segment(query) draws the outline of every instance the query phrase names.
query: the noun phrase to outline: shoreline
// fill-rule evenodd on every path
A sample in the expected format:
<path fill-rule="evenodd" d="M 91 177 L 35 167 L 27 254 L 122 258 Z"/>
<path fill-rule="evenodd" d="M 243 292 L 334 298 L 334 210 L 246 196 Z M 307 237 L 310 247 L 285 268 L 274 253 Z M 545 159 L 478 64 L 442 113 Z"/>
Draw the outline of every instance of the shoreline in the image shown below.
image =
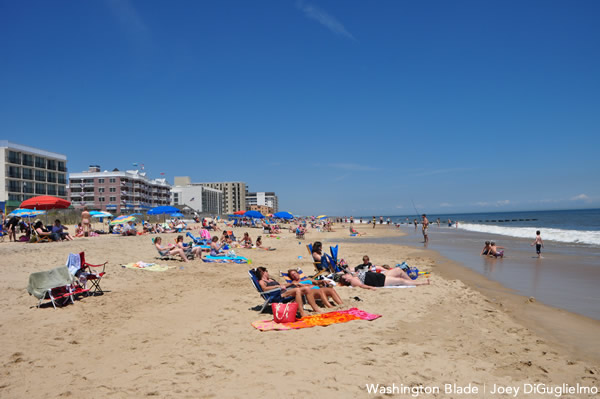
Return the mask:
<path fill-rule="evenodd" d="M 444 278 L 450 280 L 459 280 L 486 296 L 494 306 L 510 315 L 514 320 L 538 334 L 571 352 L 575 352 L 579 357 L 595 361 L 600 361 L 600 342 L 597 338 L 600 334 L 600 321 L 590 317 L 564 309 L 539 301 L 535 298 L 524 295 L 509 287 L 489 278 L 461 262 L 453 260 L 441 254 L 438 250 L 419 246 L 415 244 L 398 242 L 394 245 L 424 252 L 435 261 L 435 270 Z M 406 237 L 411 235 L 407 232 L 390 226 L 388 230 L 396 232 L 398 237 Z M 390 242 L 384 243 L 373 243 L 370 245 L 386 245 Z M 342 243 L 351 243 L 348 239 Z"/>

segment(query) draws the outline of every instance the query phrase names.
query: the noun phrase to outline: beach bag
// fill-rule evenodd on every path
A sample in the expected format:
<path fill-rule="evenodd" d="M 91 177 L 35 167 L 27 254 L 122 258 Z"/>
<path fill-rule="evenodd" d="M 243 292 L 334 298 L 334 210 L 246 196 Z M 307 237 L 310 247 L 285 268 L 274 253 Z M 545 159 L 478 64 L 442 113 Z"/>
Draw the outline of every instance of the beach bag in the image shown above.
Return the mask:
<path fill-rule="evenodd" d="M 419 270 L 417 268 L 413 267 L 409 267 L 408 270 L 406 270 L 407 275 L 413 280 L 416 280 L 419 274 Z"/>
<path fill-rule="evenodd" d="M 298 309 L 298 305 L 295 301 L 290 303 L 272 303 L 272 310 L 275 323 L 287 323 L 296 321 L 296 313 Z"/>

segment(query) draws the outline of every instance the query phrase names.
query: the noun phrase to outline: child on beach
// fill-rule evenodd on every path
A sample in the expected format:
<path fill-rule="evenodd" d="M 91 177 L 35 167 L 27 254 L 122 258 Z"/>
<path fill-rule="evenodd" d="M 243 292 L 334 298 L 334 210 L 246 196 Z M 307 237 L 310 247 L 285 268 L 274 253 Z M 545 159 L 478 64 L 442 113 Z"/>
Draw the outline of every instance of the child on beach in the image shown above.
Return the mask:
<path fill-rule="evenodd" d="M 496 246 L 495 242 L 492 241 L 490 244 L 490 248 L 488 253 L 489 255 L 490 256 L 503 258 L 505 248 L 500 246 Z"/>
<path fill-rule="evenodd" d="M 485 244 L 480 255 L 488 255 L 490 251 L 490 241 L 485 241 Z"/>
<path fill-rule="evenodd" d="M 541 248 L 543 248 L 544 247 L 542 238 L 541 237 L 541 233 L 538 229 L 538 231 L 536 231 L 536 237 L 534 241 L 531 245 L 532 246 L 536 245 L 536 252 L 538 256 L 538 258 L 542 258 L 541 253 Z"/>

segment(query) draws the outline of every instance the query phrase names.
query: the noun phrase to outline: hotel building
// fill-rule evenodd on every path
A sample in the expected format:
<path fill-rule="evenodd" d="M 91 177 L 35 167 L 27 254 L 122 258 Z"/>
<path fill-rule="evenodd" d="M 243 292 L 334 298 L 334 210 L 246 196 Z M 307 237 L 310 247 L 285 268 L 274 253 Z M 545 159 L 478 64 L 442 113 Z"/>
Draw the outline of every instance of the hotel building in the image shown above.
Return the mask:
<path fill-rule="evenodd" d="M 170 186 L 165 179 L 148 179 L 144 173 L 137 170 L 120 171 L 116 168 L 112 171 L 101 171 L 99 166 L 93 164 L 88 171 L 79 173 L 70 173 L 69 178 L 69 192 L 72 205 L 76 207 L 86 206 L 90 209 L 121 213 L 125 211 L 143 211 L 158 206 L 170 204 Z"/>
<path fill-rule="evenodd" d="M 253 193 L 246 193 L 246 205 L 248 210 L 258 210 L 258 208 L 254 209 L 252 207 L 253 205 L 266 207 L 271 209 L 269 213 L 278 213 L 278 198 L 274 192 L 255 192 Z"/>
<path fill-rule="evenodd" d="M 0 140 L 0 178 L 0 203 L 4 203 L 7 208 L 18 208 L 21 202 L 34 196 L 47 195 L 67 199 L 67 159 L 66 155 L 56 153 L 4 140 Z"/>
<path fill-rule="evenodd" d="M 171 189 L 171 201 L 174 206 L 185 206 L 200 214 L 219 215 L 223 214 L 223 192 L 220 190 L 203 186 L 199 184 L 191 183 L 189 177 L 175 177 L 175 184 Z"/>
<path fill-rule="evenodd" d="M 224 214 L 230 214 L 242 210 L 246 210 L 246 184 L 243 182 L 217 182 L 215 183 L 193 183 L 193 185 L 198 185 L 218 190 L 223 193 L 222 212 Z M 175 186 L 190 184 L 190 177 L 175 177 Z"/>

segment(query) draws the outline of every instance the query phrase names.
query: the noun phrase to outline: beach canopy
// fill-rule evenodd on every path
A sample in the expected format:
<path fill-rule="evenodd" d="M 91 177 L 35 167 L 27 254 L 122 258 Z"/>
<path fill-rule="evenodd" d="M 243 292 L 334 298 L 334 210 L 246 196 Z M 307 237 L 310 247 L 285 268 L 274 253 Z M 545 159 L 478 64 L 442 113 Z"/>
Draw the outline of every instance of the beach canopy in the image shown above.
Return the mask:
<path fill-rule="evenodd" d="M 327 218 L 327 215 L 321 215 L 316 217 L 319 219 L 323 219 Z"/>
<path fill-rule="evenodd" d="M 68 208 L 71 204 L 71 202 L 67 200 L 51 196 L 37 196 L 24 201 L 21 203 L 20 208 L 24 208 L 40 210 L 61 209 Z"/>
<path fill-rule="evenodd" d="M 259 219 L 263 219 L 264 217 L 260 212 L 251 210 L 244 213 L 245 218 L 246 217 Z"/>
<path fill-rule="evenodd" d="M 122 215 L 114 219 L 110 222 L 110 225 L 115 225 L 128 223 L 130 221 L 134 221 L 137 219 L 133 216 L 129 215 Z"/>
<path fill-rule="evenodd" d="M 31 217 L 46 213 L 44 212 L 46 211 L 39 210 L 25 209 L 19 208 L 14 210 L 6 216 L 12 217 L 14 216 L 27 217 Z"/>
<path fill-rule="evenodd" d="M 159 206 L 154 208 L 153 208 L 148 211 L 148 215 L 156 215 L 167 214 L 171 214 L 179 212 L 179 209 L 176 208 L 171 206 Z"/>
<path fill-rule="evenodd" d="M 174 212 L 176 213 L 172 213 L 171 216 L 174 217 L 181 217 L 185 216 L 183 214 L 179 212 Z"/>
<path fill-rule="evenodd" d="M 294 217 L 291 213 L 282 211 L 283 212 L 278 212 L 273 215 L 276 218 L 284 219 L 289 220 L 294 218 Z"/>
<path fill-rule="evenodd" d="M 242 210 L 240 211 L 238 211 L 234 212 L 234 215 L 243 215 L 247 212 Z"/>

